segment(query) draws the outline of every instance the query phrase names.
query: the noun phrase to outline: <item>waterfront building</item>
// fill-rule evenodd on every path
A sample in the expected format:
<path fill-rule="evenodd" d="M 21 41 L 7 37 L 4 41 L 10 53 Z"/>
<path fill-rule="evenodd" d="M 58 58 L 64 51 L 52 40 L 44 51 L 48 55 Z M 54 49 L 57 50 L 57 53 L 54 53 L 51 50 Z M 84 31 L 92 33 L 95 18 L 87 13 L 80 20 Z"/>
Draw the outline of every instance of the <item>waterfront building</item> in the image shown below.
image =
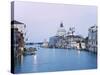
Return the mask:
<path fill-rule="evenodd" d="M 43 47 L 47 48 L 48 46 L 48 41 L 45 39 L 42 46 Z"/>
<path fill-rule="evenodd" d="M 25 32 L 26 25 L 24 23 L 14 20 L 11 22 L 11 24 L 13 27 L 14 28 L 18 28 L 18 31 L 24 34 Z"/>
<path fill-rule="evenodd" d="M 66 35 L 66 31 L 64 27 L 62 22 L 61 21 L 60 27 L 59 27 L 55 36 L 50 37 L 49 42 L 49 47 L 51 48 L 55 48 L 53 47 L 58 48 L 63 46 L 62 44 L 61 46 L 62 40 Z"/>
<path fill-rule="evenodd" d="M 51 38 L 50 36 L 49 42 L 49 46 L 50 48 L 54 48 L 58 46 L 56 46 L 58 39 L 59 41 L 59 36 L 52 36 Z"/>
<path fill-rule="evenodd" d="M 87 46 L 89 51 L 96 52 L 97 52 L 97 26 L 93 26 L 89 28 L 88 31 L 88 42 Z"/>
<path fill-rule="evenodd" d="M 75 31 L 75 27 L 70 27 L 67 33 L 67 35 L 74 35 Z"/>
<path fill-rule="evenodd" d="M 25 26 L 27 26 L 23 23 L 13 20 L 12 22 L 11 20 L 11 43 L 12 51 L 11 49 L 12 53 L 14 52 L 13 56 L 14 54 L 14 57 L 17 57 L 23 53 L 24 49 L 25 39 L 24 41 L 25 35 L 24 36 L 25 32 Z"/>
<path fill-rule="evenodd" d="M 74 48 L 81 49 L 85 49 L 85 45 L 84 38 L 82 36 L 76 35 L 69 35 L 65 37 L 67 38 L 66 39 L 68 43 L 67 44 L 67 48 Z"/>
<path fill-rule="evenodd" d="M 62 24 L 61 22 L 60 27 L 57 31 L 57 35 L 52 37 L 50 37 L 49 42 L 49 47 L 51 48 L 55 48 L 53 47 L 58 48 L 72 48 L 81 49 L 85 49 L 86 48 L 85 44 L 84 39 L 82 36 L 78 35 L 74 35 L 75 29 L 75 27 L 73 27 L 69 28 L 69 30 L 66 36 L 66 31 L 63 25 L 63 22 Z"/>
<path fill-rule="evenodd" d="M 79 35 L 75 35 L 74 32 L 75 34 L 75 27 L 70 27 L 67 33 L 67 37 L 66 35 L 65 39 L 67 42 L 67 48 L 72 48 L 81 49 L 85 49 L 86 48 L 84 38 L 83 37 Z"/>
<path fill-rule="evenodd" d="M 59 36 L 61 37 L 57 36 L 54 36 L 50 38 L 49 43 L 49 47 L 54 48 L 70 48 L 81 49 L 85 49 L 86 48 L 84 38 L 78 35 L 70 35 L 63 37 Z"/>
<path fill-rule="evenodd" d="M 59 48 L 66 48 L 67 46 L 67 39 L 66 41 L 65 37 L 62 37 L 60 36 L 56 44 L 56 47 Z"/>

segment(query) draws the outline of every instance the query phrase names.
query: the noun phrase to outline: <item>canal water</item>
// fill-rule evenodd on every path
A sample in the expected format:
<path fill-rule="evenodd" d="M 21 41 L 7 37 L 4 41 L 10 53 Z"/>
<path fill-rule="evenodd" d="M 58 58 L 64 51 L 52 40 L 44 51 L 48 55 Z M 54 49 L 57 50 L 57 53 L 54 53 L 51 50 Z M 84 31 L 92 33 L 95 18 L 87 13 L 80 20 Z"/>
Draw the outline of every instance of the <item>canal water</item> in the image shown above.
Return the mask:
<path fill-rule="evenodd" d="M 18 64 L 18 61 L 15 67 L 15 73 L 27 73 L 42 72 L 46 72 L 57 71 L 61 71 L 76 70 L 89 69 L 93 69 L 97 68 L 97 55 L 93 53 L 85 51 L 81 51 L 73 49 L 59 49 L 43 48 L 39 47 L 39 49 L 38 47 L 35 55 L 33 55 L 21 56 L 21 60 Z"/>

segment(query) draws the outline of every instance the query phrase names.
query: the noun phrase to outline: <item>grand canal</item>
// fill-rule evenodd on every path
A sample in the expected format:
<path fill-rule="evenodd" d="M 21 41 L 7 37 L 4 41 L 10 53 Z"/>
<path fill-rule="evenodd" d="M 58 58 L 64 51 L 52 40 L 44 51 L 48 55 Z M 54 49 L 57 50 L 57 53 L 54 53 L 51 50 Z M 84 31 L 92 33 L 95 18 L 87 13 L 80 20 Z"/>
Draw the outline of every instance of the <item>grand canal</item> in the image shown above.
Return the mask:
<path fill-rule="evenodd" d="M 93 69 L 97 68 L 97 55 L 93 53 L 85 51 L 81 51 L 73 49 L 59 49 L 43 48 L 39 47 L 39 49 L 38 47 L 35 55 L 33 55 L 21 56 L 21 60 L 19 63 L 18 61 L 15 67 L 15 73 L 28 73 L 33 72 L 31 73 L 38 72 L 44 72 L 59 71 L 75 70 L 89 69 Z"/>

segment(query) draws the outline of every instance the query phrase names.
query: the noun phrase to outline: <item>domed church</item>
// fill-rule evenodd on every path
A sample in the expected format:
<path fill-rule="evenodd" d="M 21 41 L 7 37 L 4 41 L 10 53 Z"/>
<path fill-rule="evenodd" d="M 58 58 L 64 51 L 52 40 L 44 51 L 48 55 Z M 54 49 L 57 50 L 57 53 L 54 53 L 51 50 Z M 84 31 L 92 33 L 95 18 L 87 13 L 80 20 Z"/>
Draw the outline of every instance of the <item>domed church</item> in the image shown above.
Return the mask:
<path fill-rule="evenodd" d="M 57 31 L 57 36 L 65 36 L 66 35 L 66 31 L 64 27 L 62 21 L 59 28 Z"/>

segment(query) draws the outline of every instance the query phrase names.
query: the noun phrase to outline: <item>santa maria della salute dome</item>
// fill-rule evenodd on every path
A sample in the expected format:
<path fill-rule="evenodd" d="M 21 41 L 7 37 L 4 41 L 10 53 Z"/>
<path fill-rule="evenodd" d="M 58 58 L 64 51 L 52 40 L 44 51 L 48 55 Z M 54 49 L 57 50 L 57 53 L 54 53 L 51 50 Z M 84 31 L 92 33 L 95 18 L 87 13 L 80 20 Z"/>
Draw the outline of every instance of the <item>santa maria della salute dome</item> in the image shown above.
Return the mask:
<path fill-rule="evenodd" d="M 62 21 L 58 30 L 57 29 L 57 34 L 55 35 L 60 36 L 65 36 L 66 35 L 66 31 L 64 27 Z"/>

